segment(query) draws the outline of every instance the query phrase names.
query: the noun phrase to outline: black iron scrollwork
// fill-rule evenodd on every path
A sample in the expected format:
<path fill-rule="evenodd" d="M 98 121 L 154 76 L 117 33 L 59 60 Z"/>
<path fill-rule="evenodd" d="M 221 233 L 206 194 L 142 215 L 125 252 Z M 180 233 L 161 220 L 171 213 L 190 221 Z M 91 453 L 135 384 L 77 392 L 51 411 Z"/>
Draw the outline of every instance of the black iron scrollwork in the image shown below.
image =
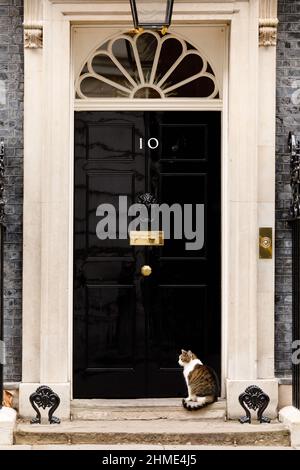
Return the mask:
<path fill-rule="evenodd" d="M 290 213 L 291 218 L 290 222 L 292 238 L 292 290 L 293 294 L 292 309 L 292 337 L 293 341 L 298 341 L 300 332 L 299 295 L 298 296 L 300 279 L 300 259 L 299 255 L 300 237 L 300 142 L 295 136 L 293 132 L 290 132 L 288 139 L 290 154 L 290 181 L 292 192 L 291 206 Z M 293 360 L 292 371 L 293 405 L 300 409 L 300 364 Z"/>
<path fill-rule="evenodd" d="M 60 403 L 60 399 L 58 395 L 48 386 L 43 385 L 38 387 L 36 391 L 30 395 L 30 402 L 33 408 L 37 413 L 35 418 L 30 421 L 31 424 L 41 424 L 41 414 L 39 408 L 45 409 L 50 407 L 48 414 L 48 419 L 50 424 L 60 424 L 60 419 L 54 416 L 53 417 L 54 412 L 58 407 Z"/>
<path fill-rule="evenodd" d="M 150 208 L 152 204 L 157 204 L 157 201 L 154 195 L 150 193 L 146 193 L 139 195 L 137 198 L 137 203 L 145 205 L 147 208 L 148 209 Z"/>
<path fill-rule="evenodd" d="M 4 143 L 1 139 L 0 146 L 0 224 L 4 224 L 5 214 L 5 209 L 4 188 L 4 177 L 5 179 L 4 170 L 5 172 L 4 163 L 4 149 L 5 151 L 4 144 Z"/>
<path fill-rule="evenodd" d="M 148 212 L 148 217 L 146 218 L 144 218 L 141 214 L 140 216 L 140 220 L 143 222 L 149 222 L 153 220 L 150 215 L 150 217 L 149 217 L 151 209 L 151 206 L 158 203 L 154 195 L 150 193 L 145 193 L 140 195 L 137 198 L 137 203 L 145 206 Z"/>
<path fill-rule="evenodd" d="M 246 412 L 246 416 L 241 417 L 239 421 L 243 424 L 244 423 L 251 423 L 251 416 L 250 409 L 257 411 L 257 419 L 262 423 L 270 423 L 270 419 L 262 414 L 266 409 L 270 401 L 269 395 L 265 394 L 262 389 L 255 385 L 250 385 L 252 386 L 247 387 L 245 391 L 239 395 L 239 402 L 242 407 Z"/>
<path fill-rule="evenodd" d="M 292 193 L 292 198 L 290 208 L 290 216 L 294 219 L 300 218 L 300 143 L 292 132 L 290 132 L 288 141 L 290 153 L 291 154 L 290 161 L 290 182 Z"/>

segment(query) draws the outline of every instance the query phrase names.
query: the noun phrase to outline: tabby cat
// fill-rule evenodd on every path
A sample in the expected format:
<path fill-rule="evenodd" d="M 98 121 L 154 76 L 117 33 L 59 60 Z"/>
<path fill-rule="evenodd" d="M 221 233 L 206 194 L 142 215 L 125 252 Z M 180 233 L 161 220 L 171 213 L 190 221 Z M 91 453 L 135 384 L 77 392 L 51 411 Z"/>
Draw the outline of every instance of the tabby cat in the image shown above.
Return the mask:
<path fill-rule="evenodd" d="M 214 370 L 200 361 L 195 354 L 190 351 L 181 350 L 178 363 L 184 368 L 183 372 L 188 390 L 188 397 L 182 400 L 183 407 L 189 410 L 196 410 L 205 406 L 218 400 L 219 392 L 219 384 L 217 376 Z"/>

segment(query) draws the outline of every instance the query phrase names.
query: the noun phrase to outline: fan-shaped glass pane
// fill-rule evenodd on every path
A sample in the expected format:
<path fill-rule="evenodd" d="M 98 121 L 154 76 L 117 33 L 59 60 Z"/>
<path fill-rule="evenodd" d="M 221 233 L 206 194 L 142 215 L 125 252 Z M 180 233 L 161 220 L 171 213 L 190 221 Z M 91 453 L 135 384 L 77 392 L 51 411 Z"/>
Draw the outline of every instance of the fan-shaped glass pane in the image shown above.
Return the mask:
<path fill-rule="evenodd" d="M 143 33 L 145 34 L 141 34 L 137 40 L 137 48 L 145 80 L 149 80 L 156 51 L 157 47 L 157 38 L 153 34 L 147 33 Z"/>
<path fill-rule="evenodd" d="M 103 76 L 108 79 L 112 81 L 130 89 L 131 87 L 130 83 L 124 75 L 108 56 L 99 54 L 94 57 L 92 61 L 92 67 L 94 72 L 99 75 Z"/>
<path fill-rule="evenodd" d="M 92 77 L 86 77 L 82 82 L 80 87 L 81 91 L 87 98 L 108 97 L 116 97 L 120 98 L 129 97 L 129 93 L 126 93 L 102 81 Z"/>
<path fill-rule="evenodd" d="M 135 92 L 134 97 L 135 98 L 151 98 L 149 99 L 157 98 L 161 98 L 161 97 L 158 91 L 150 87 L 143 87 Z"/>
<path fill-rule="evenodd" d="M 131 31 L 106 42 L 98 47 L 92 61 L 87 60 L 82 69 L 76 83 L 75 95 L 77 99 L 96 98 L 111 98 L 116 97 L 120 98 L 141 99 L 188 97 L 199 98 L 220 98 L 213 69 L 209 63 L 201 57 L 201 53 L 191 44 L 171 34 L 164 35 L 158 32 L 148 31 L 137 33 Z M 84 74 L 84 80 L 78 79 Z"/>
<path fill-rule="evenodd" d="M 184 57 L 183 59 L 167 79 L 168 86 L 174 85 L 195 75 L 201 72 L 203 66 L 203 62 L 200 56 L 194 54 Z"/>
<path fill-rule="evenodd" d="M 127 72 L 133 79 L 137 83 L 139 82 L 138 75 L 137 67 L 131 42 L 123 38 L 115 40 L 112 47 L 112 51 L 114 55 Z"/>
<path fill-rule="evenodd" d="M 215 85 L 212 79 L 208 77 L 202 77 L 192 81 L 187 84 L 177 88 L 170 92 L 167 97 L 177 97 L 188 98 L 197 96 L 202 98 L 211 96 L 215 89 Z"/>
<path fill-rule="evenodd" d="M 169 70 L 180 56 L 182 53 L 182 44 L 176 39 L 170 38 L 165 41 L 162 45 L 158 63 L 156 76 L 159 81 Z"/>

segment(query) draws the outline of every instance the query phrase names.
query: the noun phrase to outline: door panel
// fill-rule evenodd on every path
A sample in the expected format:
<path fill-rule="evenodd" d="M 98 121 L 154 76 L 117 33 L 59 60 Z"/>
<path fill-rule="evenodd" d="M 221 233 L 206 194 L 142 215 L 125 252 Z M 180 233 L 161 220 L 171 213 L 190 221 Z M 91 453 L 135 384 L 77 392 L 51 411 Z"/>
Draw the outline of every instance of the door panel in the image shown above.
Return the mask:
<path fill-rule="evenodd" d="M 202 360 L 215 368 L 220 373 L 221 290 L 220 161 L 220 114 L 216 112 L 77 112 L 75 118 L 74 268 L 74 396 L 78 398 L 101 397 L 118 398 L 183 396 L 186 392 L 182 371 L 177 362 L 181 348 L 193 350 Z M 159 204 L 179 204 L 185 214 L 184 205 L 189 205 L 194 221 L 187 227 L 182 225 L 183 239 L 174 239 L 173 232 L 163 246 L 130 246 L 128 239 L 119 239 L 118 222 L 114 239 L 99 240 L 96 231 L 100 217 L 96 214 L 99 204 L 112 204 L 120 220 L 119 195 L 127 196 L 129 204 L 136 202 L 140 194 L 151 192 Z M 204 204 L 204 244 L 195 250 L 187 250 L 186 244 L 195 228 L 195 204 Z M 143 264 L 149 264 L 153 270 L 150 277 L 142 277 L 140 270 Z M 150 149 L 144 144 L 152 136 L 159 140 L 158 149 Z"/>
<path fill-rule="evenodd" d="M 187 237 L 180 240 L 169 239 L 160 250 L 151 249 L 151 263 L 158 266 L 153 271 L 151 291 L 158 291 L 151 298 L 155 298 L 148 307 L 147 317 L 149 321 L 149 350 L 150 364 L 148 376 L 150 394 L 154 395 L 158 387 L 161 396 L 168 396 L 171 390 L 178 390 L 182 394 L 186 393 L 185 386 L 178 371 L 178 352 L 181 348 L 193 350 L 202 361 L 212 365 L 220 375 L 220 333 L 221 329 L 220 302 L 221 231 L 220 220 L 220 117 L 218 113 L 199 113 L 195 112 L 183 113 L 160 112 L 151 115 L 150 122 L 151 134 L 161 135 L 162 143 L 159 149 L 151 154 L 151 188 L 160 203 L 192 205 L 193 222 L 189 231 L 195 231 L 195 204 L 204 204 L 204 245 L 195 250 L 186 250 Z M 161 388 L 155 384 L 164 384 Z"/>
<path fill-rule="evenodd" d="M 87 369 L 98 369 L 100 362 L 102 368 L 115 367 L 133 367 L 133 350 L 135 326 L 135 298 L 133 286 L 109 286 L 103 287 L 87 286 L 88 310 L 87 329 L 87 347 L 88 345 Z"/>
<path fill-rule="evenodd" d="M 112 204 L 118 212 L 118 195 L 128 196 L 128 205 L 134 201 L 137 193 L 144 192 L 145 182 L 145 153 L 137 150 L 138 138 L 144 131 L 144 114 L 84 112 L 75 114 L 75 196 L 74 219 L 74 397 L 103 397 L 145 396 L 145 350 L 144 311 L 137 283 L 137 271 L 138 255 L 129 245 L 128 240 L 110 239 L 100 240 L 95 233 L 99 218 L 96 214 L 97 208 L 100 204 Z"/>

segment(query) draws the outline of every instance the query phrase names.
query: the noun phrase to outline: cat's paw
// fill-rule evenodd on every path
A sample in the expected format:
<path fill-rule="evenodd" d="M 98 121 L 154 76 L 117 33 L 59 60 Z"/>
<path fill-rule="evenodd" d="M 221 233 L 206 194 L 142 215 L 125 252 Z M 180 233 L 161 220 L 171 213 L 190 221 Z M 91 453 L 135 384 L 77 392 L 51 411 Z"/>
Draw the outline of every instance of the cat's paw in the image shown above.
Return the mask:
<path fill-rule="evenodd" d="M 197 397 L 197 402 L 200 408 L 201 407 L 202 407 L 206 405 L 207 404 L 206 402 L 206 398 L 204 397 Z"/>

